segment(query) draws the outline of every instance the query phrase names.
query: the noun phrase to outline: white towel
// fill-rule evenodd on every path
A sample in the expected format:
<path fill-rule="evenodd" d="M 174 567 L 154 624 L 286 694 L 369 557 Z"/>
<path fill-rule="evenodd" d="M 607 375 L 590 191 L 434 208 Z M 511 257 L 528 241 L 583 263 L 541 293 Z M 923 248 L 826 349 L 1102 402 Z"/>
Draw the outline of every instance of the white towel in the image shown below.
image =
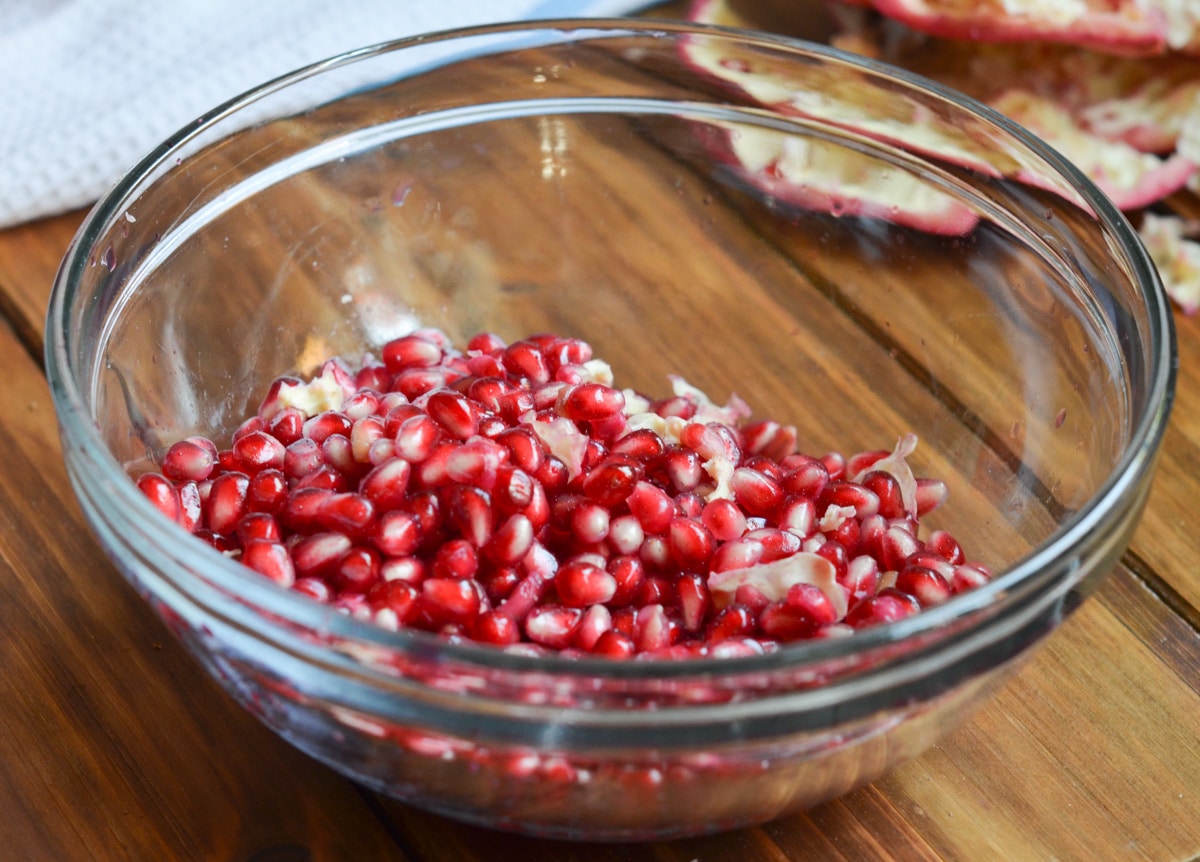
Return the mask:
<path fill-rule="evenodd" d="M 229 98 L 281 74 L 350 49 L 435 30 L 512 20 L 623 14 L 651 4 L 646 0 L 353 0 L 53 0 L 0 0 L 0 228 L 92 203 L 144 154 L 184 124 Z"/>

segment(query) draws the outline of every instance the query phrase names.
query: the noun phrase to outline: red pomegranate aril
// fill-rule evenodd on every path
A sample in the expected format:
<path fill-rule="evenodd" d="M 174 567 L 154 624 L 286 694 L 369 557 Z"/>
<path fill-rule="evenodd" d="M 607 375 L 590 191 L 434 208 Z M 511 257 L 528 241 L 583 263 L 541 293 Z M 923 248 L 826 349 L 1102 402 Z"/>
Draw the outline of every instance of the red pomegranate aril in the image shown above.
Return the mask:
<path fill-rule="evenodd" d="M 159 511 L 172 521 L 179 522 L 181 515 L 181 504 L 178 490 L 170 480 L 161 474 L 157 473 L 147 473 L 139 477 L 136 483 L 139 489 Z"/>
<path fill-rule="evenodd" d="M 595 502 L 611 508 L 627 500 L 639 484 L 644 472 L 643 468 L 636 460 L 622 456 L 610 456 L 589 471 L 583 481 L 582 488 L 585 495 Z"/>
<path fill-rule="evenodd" d="M 708 476 L 703 467 L 701 457 L 693 451 L 676 446 L 670 446 L 659 461 L 657 469 L 662 473 L 671 492 L 677 493 L 695 490 Z"/>
<path fill-rule="evenodd" d="M 502 566 L 481 572 L 480 582 L 489 601 L 494 605 L 500 605 L 509 597 L 523 576 L 520 570 L 514 566 Z"/>
<path fill-rule="evenodd" d="M 476 548 L 483 548 L 492 537 L 494 526 L 494 516 L 490 496 L 482 489 L 466 486 L 453 486 L 446 493 L 446 512 L 449 520 L 464 538 Z"/>
<path fill-rule="evenodd" d="M 349 418 L 340 412 L 332 411 L 326 411 L 306 420 L 303 427 L 303 436 L 319 444 L 323 443 L 326 438 L 334 434 L 340 434 L 348 439 L 354 425 Z"/>
<path fill-rule="evenodd" d="M 800 551 L 803 543 L 799 537 L 790 532 L 769 527 L 749 531 L 744 538 L 752 539 L 760 543 L 763 549 L 760 562 L 767 563 L 790 556 Z"/>
<path fill-rule="evenodd" d="M 636 429 L 614 441 L 610 446 L 610 453 L 636 459 L 644 463 L 650 463 L 662 456 L 666 449 L 665 445 L 661 437 L 651 429 Z"/>
<path fill-rule="evenodd" d="M 326 438 L 321 445 L 322 456 L 326 466 L 336 471 L 346 480 L 346 484 L 355 484 L 360 476 L 369 470 L 369 465 L 359 462 L 354 455 L 352 444 L 348 437 L 340 434 L 333 434 Z"/>
<path fill-rule="evenodd" d="M 705 632 L 705 641 L 710 644 L 716 644 L 729 640 L 753 635 L 757 629 L 757 614 L 748 607 L 741 604 L 732 604 L 719 611 L 709 624 Z"/>
<path fill-rule="evenodd" d="M 952 565 L 958 565 L 966 561 L 961 545 L 952 534 L 943 530 L 936 530 L 931 532 L 926 540 L 926 548 L 932 552 L 937 554 Z"/>
<path fill-rule="evenodd" d="M 800 538 L 808 538 L 816 532 L 817 526 L 816 506 L 812 499 L 806 497 L 793 495 L 786 498 L 780 507 L 778 521 L 779 528 L 795 535 Z"/>
<path fill-rule="evenodd" d="M 473 578 L 479 567 L 479 561 L 476 549 L 470 542 L 462 539 L 452 539 L 439 546 L 433 556 L 431 567 L 431 575 L 436 578 L 463 580 Z"/>
<path fill-rule="evenodd" d="M 304 437 L 286 446 L 283 469 L 286 476 L 291 479 L 300 479 L 322 467 L 325 463 L 320 444 L 310 439 Z"/>
<path fill-rule="evenodd" d="M 599 636 L 590 651 L 596 655 L 612 659 L 622 659 L 632 657 L 637 651 L 633 639 L 627 634 L 614 629 L 610 629 Z"/>
<path fill-rule="evenodd" d="M 724 543 L 718 547 L 710 563 L 709 569 L 712 573 L 717 573 L 750 567 L 761 562 L 765 552 L 765 547 L 762 542 L 752 538 L 744 537 Z"/>
<path fill-rule="evenodd" d="M 481 332 L 472 336 L 467 343 L 467 351 L 488 354 L 503 350 L 508 344 L 498 335 L 491 332 Z"/>
<path fill-rule="evenodd" d="M 827 540 L 818 547 L 815 553 L 830 562 L 834 567 L 836 577 L 840 580 L 844 579 L 847 574 L 850 557 L 844 545 L 835 540 Z"/>
<path fill-rule="evenodd" d="M 879 499 L 878 513 L 888 519 L 904 517 L 907 513 L 899 483 L 895 476 L 888 472 L 877 470 L 870 470 L 859 481 L 861 485 L 876 494 Z"/>
<path fill-rule="evenodd" d="M 611 520 L 609 509 L 596 503 L 585 500 L 575 507 L 571 514 L 570 520 L 571 530 L 574 536 L 581 542 L 592 544 L 604 541 L 609 532 Z"/>
<path fill-rule="evenodd" d="M 707 584 L 707 580 L 702 574 L 690 573 L 681 576 L 675 585 L 683 627 L 689 632 L 699 632 L 704 626 L 708 618 L 712 605 L 712 599 Z"/>
<path fill-rule="evenodd" d="M 422 396 L 434 391 L 448 386 L 451 376 L 448 372 L 439 368 L 431 368 L 427 369 L 415 368 L 403 371 L 394 377 L 390 385 L 390 389 L 399 392 L 411 401 L 415 401 Z"/>
<path fill-rule="evenodd" d="M 330 572 L 345 553 L 354 545 L 348 536 L 339 533 L 325 532 L 303 538 L 292 547 L 292 558 L 298 577 L 323 577 Z"/>
<path fill-rule="evenodd" d="M 160 464 L 163 476 L 175 482 L 192 481 L 202 481 L 210 476 L 216 464 L 216 448 L 208 441 L 200 442 L 199 438 L 192 437 L 175 443 L 167 451 Z"/>
<path fill-rule="evenodd" d="M 666 532 L 675 515 L 675 507 L 673 499 L 661 488 L 647 481 L 638 481 L 626 499 L 632 515 L 637 518 L 644 532 L 649 535 L 658 535 Z"/>
<path fill-rule="evenodd" d="M 783 491 L 775 480 L 759 471 L 748 467 L 738 467 L 733 473 L 730 479 L 730 484 L 736 501 L 747 514 L 768 517 L 775 513 L 783 498 Z"/>
<path fill-rule="evenodd" d="M 494 562 L 506 565 L 514 565 L 526 555 L 533 544 L 534 530 L 531 520 L 521 512 L 508 517 L 495 532 L 484 548 L 486 556 Z"/>
<path fill-rule="evenodd" d="M 420 545 L 422 538 L 420 523 L 417 517 L 411 513 L 398 510 L 382 512 L 370 533 L 370 542 L 388 557 L 403 557 L 414 553 Z"/>
<path fill-rule="evenodd" d="M 381 393 L 369 389 L 358 388 L 347 398 L 343 402 L 339 410 L 357 425 L 361 419 L 369 417 L 377 417 L 381 399 Z"/>
<path fill-rule="evenodd" d="M 250 417 L 245 420 L 236 428 L 231 436 L 231 440 L 235 442 L 244 436 L 253 433 L 266 431 L 266 421 L 261 417 L 256 415 Z"/>
<path fill-rule="evenodd" d="M 915 598 L 890 588 L 881 591 L 877 595 L 866 598 L 850 608 L 843 622 L 853 628 L 860 629 L 896 621 L 915 614 L 920 610 L 920 605 Z"/>
<path fill-rule="evenodd" d="M 378 583 L 368 594 L 368 601 L 375 612 L 375 623 L 394 630 L 409 623 L 417 615 L 419 591 L 417 587 L 402 581 Z"/>
<path fill-rule="evenodd" d="M 390 557 L 381 561 L 380 576 L 384 582 L 403 582 L 410 585 L 417 586 L 429 576 L 426 564 L 419 558 L 411 556 L 403 556 L 399 557 Z"/>
<path fill-rule="evenodd" d="M 944 504 L 948 498 L 949 494 L 948 486 L 941 480 L 922 478 L 916 479 L 915 495 L 916 517 L 923 517 Z"/>
<path fill-rule="evenodd" d="M 250 474 L 269 468 L 280 468 L 284 467 L 285 446 L 265 431 L 251 431 L 242 436 L 232 444 L 232 450 L 241 471 Z"/>
<path fill-rule="evenodd" d="M 393 375 L 383 364 L 366 365 L 354 375 L 354 384 L 359 389 L 367 389 L 383 394 L 388 388 Z"/>
<path fill-rule="evenodd" d="M 388 371 L 394 375 L 408 369 L 421 368 L 430 368 L 438 365 L 443 357 L 442 347 L 432 341 L 413 335 L 408 335 L 393 340 L 384 345 L 381 352 L 381 357 Z"/>
<path fill-rule="evenodd" d="M 570 645 L 584 612 L 578 608 L 566 607 L 559 605 L 547 605 L 535 608 L 524 618 L 523 627 L 527 636 L 535 643 L 553 649 L 563 650 Z"/>
<path fill-rule="evenodd" d="M 561 415 L 576 421 L 585 421 L 600 420 L 621 412 L 625 406 L 625 397 L 620 391 L 598 383 L 585 383 L 566 389 L 560 396 L 558 404 Z"/>
<path fill-rule="evenodd" d="M 746 529 L 746 519 L 745 514 L 732 500 L 724 499 L 715 499 L 708 503 L 704 508 L 701 514 L 701 521 L 717 541 L 722 542 L 731 541 L 741 537 Z"/>
<path fill-rule="evenodd" d="M 514 466 L 530 474 L 536 473 L 541 467 L 547 454 L 544 445 L 534 432 L 525 427 L 510 429 L 496 436 L 495 442 L 504 446 L 508 450 L 510 463 Z"/>
<path fill-rule="evenodd" d="M 370 500 L 357 492 L 333 493 L 323 501 L 316 515 L 317 522 L 325 530 L 331 532 L 340 532 L 358 538 L 366 538 L 375 520 L 375 509 Z"/>
<path fill-rule="evenodd" d="M 854 517 L 862 519 L 879 512 L 880 499 L 874 492 L 860 485 L 845 481 L 831 481 L 825 487 L 817 499 L 817 509 L 823 514 L 832 506 L 854 509 Z"/>
<path fill-rule="evenodd" d="M 590 344 L 578 338 L 562 338 L 554 336 L 552 340 L 543 345 L 543 351 L 552 365 L 556 367 L 566 364 L 572 364 L 581 365 L 590 361 L 593 357 L 593 351 Z"/>
<path fill-rule="evenodd" d="M 950 581 L 950 586 L 953 593 L 958 594 L 982 586 L 991 580 L 991 574 L 985 567 L 971 563 L 964 563 L 955 567 L 954 573 Z"/>
<path fill-rule="evenodd" d="M 328 603 L 332 597 L 332 591 L 326 582 L 320 578 L 308 577 L 295 580 L 292 589 L 320 603 Z"/>
<path fill-rule="evenodd" d="M 378 441 L 385 438 L 385 430 L 384 421 L 378 416 L 369 415 L 356 419 L 352 427 L 350 436 L 351 450 L 354 460 L 360 464 L 369 463 L 371 447 Z M 394 445 L 394 441 L 390 441 Z"/>
<path fill-rule="evenodd" d="M 288 588 L 293 586 L 296 579 L 293 561 L 286 548 L 280 543 L 266 539 L 253 539 L 245 544 L 240 558 L 242 563 L 283 587 Z"/>
<path fill-rule="evenodd" d="M 508 458 L 507 450 L 502 446 L 482 437 L 475 437 L 460 445 L 449 454 L 445 463 L 446 474 L 452 481 L 475 486 L 489 492 L 495 484 L 499 469 Z"/>
<path fill-rule="evenodd" d="M 845 475 L 852 477 L 859 476 L 869 471 L 879 462 L 891 454 L 888 450 L 879 449 L 860 452 L 845 459 Z"/>
<path fill-rule="evenodd" d="M 441 434 L 438 424 L 429 416 L 423 414 L 407 418 L 401 424 L 396 434 L 394 442 L 396 455 L 413 464 L 421 463 L 428 457 L 436 445 Z"/>
<path fill-rule="evenodd" d="M 659 572 L 666 571 L 672 567 L 673 562 L 669 543 L 667 538 L 663 536 L 646 536 L 638 552 L 638 556 L 648 569 Z"/>
<path fill-rule="evenodd" d="M 846 473 L 846 459 L 841 453 L 835 452 L 830 452 L 820 457 L 820 461 L 823 465 L 828 473 L 830 481 L 839 481 L 849 474 Z"/>
<path fill-rule="evenodd" d="M 574 645 L 582 650 L 590 651 L 602 635 L 612 629 L 612 616 L 608 608 L 603 604 L 594 604 L 586 608 L 574 632 Z"/>
<path fill-rule="evenodd" d="M 510 618 L 494 610 L 490 610 L 479 615 L 471 625 L 470 632 L 473 639 L 479 642 L 499 646 L 506 646 L 519 642 L 521 637 L 520 626 Z"/>
<path fill-rule="evenodd" d="M 554 581 L 559 601 L 565 606 L 579 608 L 605 603 L 611 600 L 617 589 L 616 579 L 602 567 L 589 562 L 568 559 L 559 569 Z"/>
<path fill-rule="evenodd" d="M 260 540 L 278 543 L 282 540 L 281 531 L 278 523 L 273 515 L 260 512 L 251 512 L 238 521 L 236 532 L 243 546 L 248 545 L 251 541 Z"/>
<path fill-rule="evenodd" d="M 531 393 L 526 390 L 520 390 L 503 395 L 498 398 L 498 407 L 501 418 L 512 425 L 518 422 L 520 418 L 533 409 L 533 398 Z"/>
<path fill-rule="evenodd" d="M 208 528 L 219 534 L 229 534 L 235 529 L 238 522 L 246 513 L 246 497 L 249 485 L 249 476 L 240 472 L 227 472 L 215 478 L 203 507 L 204 519 Z"/>
<path fill-rule="evenodd" d="M 292 532 L 298 534 L 309 534 L 320 530 L 318 515 L 326 499 L 334 494 L 331 490 L 320 488 L 296 488 L 289 493 L 279 517 L 282 523 Z"/>
<path fill-rule="evenodd" d="M 635 620 L 633 635 L 634 643 L 639 651 L 646 652 L 664 648 L 670 646 L 672 641 L 671 624 L 662 605 L 657 603 L 646 605 L 638 609 Z"/>
<path fill-rule="evenodd" d="M 269 468 L 261 471 L 252 476 L 247 489 L 246 502 L 247 510 L 251 512 L 263 512 L 273 514 L 281 512 L 286 502 L 289 491 L 289 486 L 286 475 L 278 469 Z"/>
<path fill-rule="evenodd" d="M 676 517 L 689 518 L 697 521 L 701 521 L 705 503 L 703 498 L 692 492 L 682 492 L 674 497 Z"/>
<path fill-rule="evenodd" d="M 886 571 L 898 571 L 904 564 L 908 557 L 923 548 L 921 542 L 910 532 L 898 526 L 889 526 L 882 536 L 880 554 L 882 567 Z"/>
<path fill-rule="evenodd" d="M 529 340 L 516 341 L 504 349 L 501 360 L 505 367 L 512 375 L 524 379 L 533 384 L 545 384 L 551 380 L 551 373 L 545 355 L 537 345 Z"/>
<path fill-rule="evenodd" d="M 442 429 L 452 437 L 461 440 L 465 440 L 478 432 L 479 412 L 471 401 L 461 394 L 448 389 L 435 391 L 428 396 L 425 406 L 428 415 L 435 420 Z"/>
<path fill-rule="evenodd" d="M 479 614 L 481 601 L 479 589 L 475 581 L 470 579 L 429 577 L 422 582 L 420 599 L 422 607 L 438 623 L 469 623 Z"/>
<path fill-rule="evenodd" d="M 412 469 L 408 462 L 400 458 L 394 458 L 373 468 L 359 483 L 359 492 L 370 501 L 378 511 L 385 512 L 402 508 L 408 499 L 407 495 Z"/>
<path fill-rule="evenodd" d="M 844 586 L 848 593 L 848 603 L 852 605 L 865 598 L 876 593 L 878 586 L 880 573 L 878 563 L 874 557 L 865 554 L 853 558 L 848 563 L 844 575 L 838 576 L 838 582 Z"/>
<path fill-rule="evenodd" d="M 910 555 L 905 561 L 905 566 L 923 566 L 931 569 L 947 580 L 953 575 L 955 564 L 951 563 L 927 546 Z"/>
<path fill-rule="evenodd" d="M 533 476 L 548 494 L 558 494 L 563 492 L 570 482 L 570 475 L 566 464 L 560 459 L 553 455 L 547 455 L 544 459 L 542 464 Z"/>
<path fill-rule="evenodd" d="M 607 569 L 617 585 L 608 603 L 613 608 L 622 607 L 633 602 L 641 589 L 646 577 L 645 568 L 639 557 L 628 555 L 621 555 L 608 560 Z"/>
<path fill-rule="evenodd" d="M 812 584 L 798 583 L 790 587 L 785 598 L 770 604 L 759 613 L 758 622 L 760 629 L 769 637 L 782 643 L 786 643 L 809 637 L 822 626 L 836 621 L 837 616 L 832 604 L 824 592 Z"/>
<path fill-rule="evenodd" d="M 639 607 L 652 604 L 673 605 L 677 601 L 678 595 L 674 587 L 674 576 L 669 577 L 662 574 L 648 574 L 643 581 L 633 599 L 633 604 Z"/>
<path fill-rule="evenodd" d="M 944 603 L 951 596 L 951 588 L 946 579 L 936 571 L 926 566 L 907 563 L 898 573 L 893 587 L 901 592 L 914 597 L 924 609 Z"/>
<path fill-rule="evenodd" d="M 813 500 L 817 500 L 830 480 L 829 472 L 822 461 L 814 459 L 808 459 L 801 464 L 786 472 L 780 483 L 785 494 L 809 498 Z"/>
<path fill-rule="evenodd" d="M 203 501 L 198 483 L 189 480 L 179 485 L 177 489 L 179 497 L 179 513 L 176 519 L 177 523 L 189 532 L 193 532 L 203 523 Z"/>
<path fill-rule="evenodd" d="M 704 569 L 715 551 L 716 543 L 712 535 L 702 523 L 688 518 L 675 518 L 670 522 L 667 534 L 671 555 L 681 569 L 687 571 Z"/>
<path fill-rule="evenodd" d="M 365 593 L 381 581 L 380 571 L 381 561 L 378 552 L 373 549 L 359 546 L 351 548 L 334 566 L 329 577 L 331 584 L 340 594 L 351 593 Z"/>

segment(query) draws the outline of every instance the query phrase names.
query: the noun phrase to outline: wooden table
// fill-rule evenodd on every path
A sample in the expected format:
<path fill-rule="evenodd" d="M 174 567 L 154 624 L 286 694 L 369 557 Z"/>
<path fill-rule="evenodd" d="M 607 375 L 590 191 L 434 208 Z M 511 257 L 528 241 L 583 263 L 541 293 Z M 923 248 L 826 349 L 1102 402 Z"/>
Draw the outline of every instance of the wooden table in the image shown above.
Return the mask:
<path fill-rule="evenodd" d="M 1123 564 L 1018 676 L 970 722 L 924 755 L 871 786 L 803 814 L 757 828 L 701 839 L 646 845 L 569 845 L 503 835 L 451 822 L 373 795 L 295 751 L 234 704 L 183 650 L 109 563 L 83 522 L 64 471 L 42 364 L 43 317 L 54 272 L 83 214 L 73 213 L 0 232 L 0 354 L 6 361 L 0 380 L 0 446 L 6 468 L 0 472 L 0 766 L 0 858 L 17 860 L 176 859 L 300 862 L 304 860 L 575 860 L 597 862 L 915 859 L 996 860 L 1180 860 L 1200 858 L 1200 572 L 1194 512 L 1200 493 L 1200 318 L 1178 317 L 1179 376 L 1177 400 L 1150 505 Z"/>

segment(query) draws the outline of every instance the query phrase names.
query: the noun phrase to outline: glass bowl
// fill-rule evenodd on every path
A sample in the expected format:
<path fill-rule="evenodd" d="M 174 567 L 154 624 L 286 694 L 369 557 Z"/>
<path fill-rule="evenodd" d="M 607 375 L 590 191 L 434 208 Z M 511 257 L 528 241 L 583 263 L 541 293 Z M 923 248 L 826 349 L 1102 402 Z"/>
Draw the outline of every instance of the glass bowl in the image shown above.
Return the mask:
<path fill-rule="evenodd" d="M 816 45 L 742 32 L 664 23 L 580 21 L 503 26 L 437 35 L 354 51 L 269 83 L 201 118 L 148 155 L 93 209 L 64 259 L 48 312 L 46 360 L 70 475 L 86 516 L 121 571 L 194 654 L 249 711 L 305 752 L 374 789 L 436 812 L 490 826 L 570 839 L 633 840 L 697 834 L 766 820 L 847 793 L 928 747 L 974 710 L 1091 591 L 1124 552 L 1145 501 L 1173 390 L 1173 324 L 1154 270 L 1125 220 L 1079 172 L 1038 140 L 974 102 L 908 74 Z M 199 433 L 225 444 L 279 374 L 310 374 L 332 355 L 356 357 L 418 327 L 438 327 L 458 341 L 485 329 L 511 340 L 546 330 L 588 340 L 612 365 L 618 384 L 660 394 L 674 371 L 720 400 L 735 391 L 759 415 L 796 425 L 802 452 L 885 450 L 910 431 L 921 440 L 911 464 L 948 484 L 950 499 L 924 526 L 950 531 L 996 574 L 991 582 L 899 621 L 747 657 L 628 661 L 540 655 L 378 627 L 259 578 L 163 518 L 129 479 L 155 465 L 171 442 Z"/>

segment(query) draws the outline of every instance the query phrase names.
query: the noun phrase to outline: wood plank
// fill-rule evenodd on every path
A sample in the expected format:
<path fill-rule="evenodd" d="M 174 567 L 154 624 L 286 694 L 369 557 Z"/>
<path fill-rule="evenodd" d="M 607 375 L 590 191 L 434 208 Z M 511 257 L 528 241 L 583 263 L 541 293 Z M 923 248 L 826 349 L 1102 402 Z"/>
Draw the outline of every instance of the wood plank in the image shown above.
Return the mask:
<path fill-rule="evenodd" d="M 158 859 L 247 859 L 259 853 L 305 852 L 320 859 L 406 859 L 353 786 L 284 743 L 229 699 L 184 651 L 109 563 L 85 526 L 67 483 L 45 381 L 7 327 L 0 326 L 0 354 L 6 358 L 0 400 L 10 407 L 0 419 L 0 450 L 6 453 L 6 468 L 0 472 L 0 508 L 6 520 L 0 534 L 0 654 L 5 657 L 0 683 L 0 840 L 6 858 L 29 860 Z"/>

